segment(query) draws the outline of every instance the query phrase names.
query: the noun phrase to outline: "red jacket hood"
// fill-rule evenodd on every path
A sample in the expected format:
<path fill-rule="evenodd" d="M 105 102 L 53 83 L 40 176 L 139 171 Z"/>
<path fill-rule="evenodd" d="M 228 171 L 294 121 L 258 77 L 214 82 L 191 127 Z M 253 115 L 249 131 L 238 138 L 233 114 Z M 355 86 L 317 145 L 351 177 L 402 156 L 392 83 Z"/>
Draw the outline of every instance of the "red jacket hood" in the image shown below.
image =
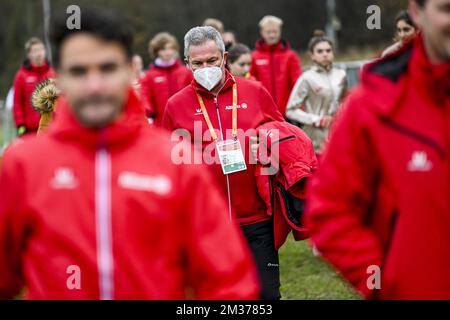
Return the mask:
<path fill-rule="evenodd" d="M 291 49 L 291 47 L 289 43 L 285 40 L 281 40 L 276 44 L 272 45 L 268 45 L 263 39 L 259 39 L 256 43 L 255 47 L 257 51 L 286 51 Z"/>
<path fill-rule="evenodd" d="M 363 68 L 361 76 L 362 90 L 362 94 L 371 104 L 376 105 L 378 112 L 383 115 L 387 115 L 392 113 L 398 105 L 397 101 L 402 97 L 406 82 L 404 74 L 409 73 L 414 84 L 417 89 L 422 91 L 425 95 L 432 99 L 442 100 L 450 89 L 450 81 L 448 81 L 450 73 L 450 63 L 432 64 L 429 60 L 426 54 L 423 43 L 423 37 L 420 35 L 413 40 L 406 44 L 399 50 L 382 58 L 368 64 Z M 378 92 L 386 92 L 379 96 Z"/>
<path fill-rule="evenodd" d="M 226 68 L 225 70 L 225 82 L 219 92 L 221 93 L 231 89 L 233 85 L 235 82 L 235 80 L 231 74 Z M 195 79 L 191 81 L 191 85 L 194 89 L 197 92 L 202 95 L 207 96 L 215 96 L 212 92 L 207 90 L 197 83 Z"/>
<path fill-rule="evenodd" d="M 84 127 L 78 122 L 65 97 L 61 96 L 58 101 L 58 112 L 54 123 L 50 128 L 49 133 L 61 139 L 68 140 L 72 140 L 89 147 L 110 147 L 119 145 L 129 143 L 130 139 L 138 134 L 145 124 L 145 113 L 140 101 L 132 89 L 129 89 L 127 101 L 125 104 L 122 114 L 112 123 L 101 129 L 93 129 Z"/>

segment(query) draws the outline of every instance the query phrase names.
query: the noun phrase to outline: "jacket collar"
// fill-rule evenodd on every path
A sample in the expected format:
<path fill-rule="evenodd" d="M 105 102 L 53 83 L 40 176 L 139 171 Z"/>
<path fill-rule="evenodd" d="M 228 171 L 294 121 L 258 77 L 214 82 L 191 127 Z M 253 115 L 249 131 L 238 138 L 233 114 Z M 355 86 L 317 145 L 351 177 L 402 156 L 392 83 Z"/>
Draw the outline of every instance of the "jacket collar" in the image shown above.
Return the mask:
<path fill-rule="evenodd" d="M 40 74 L 43 74 L 49 71 L 50 67 L 50 66 L 47 60 L 42 66 L 38 66 L 32 65 L 30 61 L 28 59 L 26 60 L 25 60 L 23 64 L 23 68 L 29 71 Z"/>
<path fill-rule="evenodd" d="M 61 96 L 58 100 L 58 109 L 56 114 L 54 123 L 49 130 L 49 134 L 59 139 L 80 144 L 90 148 L 109 147 L 113 147 L 128 144 L 137 136 L 140 131 L 145 125 L 145 114 L 139 99 L 131 88 L 128 90 L 128 96 L 122 113 L 116 121 L 101 129 L 93 129 L 82 126 L 76 119 L 65 97 Z"/>
<path fill-rule="evenodd" d="M 430 62 L 425 50 L 423 39 L 420 39 L 423 41 L 417 41 L 416 49 L 413 53 L 412 60 L 410 67 L 411 76 L 416 87 L 431 98 L 436 100 L 440 104 L 446 99 L 450 99 L 450 62 L 448 62 L 437 64 L 433 64 Z"/>
<path fill-rule="evenodd" d="M 387 116 L 395 111 L 396 107 L 400 105 L 399 100 L 404 97 L 406 85 L 409 81 L 419 90 L 428 97 L 434 100 L 441 99 L 449 94 L 449 80 L 450 64 L 446 63 L 438 65 L 433 65 L 429 60 L 426 54 L 423 44 L 423 39 L 420 34 L 415 39 L 404 45 L 397 51 L 364 66 L 361 75 L 361 80 L 365 95 L 364 96 L 371 104 L 375 104 L 379 113 Z M 378 93 L 383 91 L 383 95 Z"/>
<path fill-rule="evenodd" d="M 226 68 L 225 71 L 225 81 L 223 85 L 218 94 L 219 95 L 231 89 L 236 80 L 234 78 Z M 215 95 L 211 92 L 204 88 L 200 85 L 194 79 L 191 83 L 191 87 L 197 92 L 201 95 L 207 97 L 214 97 Z"/>
<path fill-rule="evenodd" d="M 316 63 L 315 62 L 311 68 L 313 70 L 317 72 L 324 73 L 328 73 L 333 69 L 333 65 L 332 64 L 327 68 L 324 67 Z"/>
<path fill-rule="evenodd" d="M 256 43 L 256 50 L 261 51 L 273 52 L 276 51 L 286 51 L 290 49 L 291 47 L 289 43 L 285 40 L 281 39 L 277 44 L 272 45 L 268 45 L 263 39 L 259 39 Z"/>
<path fill-rule="evenodd" d="M 177 68 L 182 65 L 178 59 L 176 60 L 175 60 L 173 64 L 169 65 L 166 65 L 158 64 L 156 60 L 155 63 L 150 66 L 150 68 L 155 68 L 165 70 L 171 70 Z"/>

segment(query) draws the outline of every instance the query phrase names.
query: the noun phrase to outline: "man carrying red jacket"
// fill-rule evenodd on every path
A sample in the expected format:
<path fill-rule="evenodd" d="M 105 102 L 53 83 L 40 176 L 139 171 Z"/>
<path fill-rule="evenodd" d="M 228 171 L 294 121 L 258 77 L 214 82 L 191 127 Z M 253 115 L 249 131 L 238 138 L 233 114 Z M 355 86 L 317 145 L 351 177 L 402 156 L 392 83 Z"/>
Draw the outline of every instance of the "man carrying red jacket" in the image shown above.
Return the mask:
<path fill-rule="evenodd" d="M 277 17 L 271 16 L 265 16 L 259 23 L 261 39 L 256 42 L 256 49 L 252 54 L 252 64 L 250 72 L 255 78 L 261 82 L 270 93 L 275 101 L 281 114 L 284 115 L 291 92 L 297 80 L 301 74 L 301 70 L 300 61 L 296 53 L 290 49 L 289 43 L 281 38 L 283 21 Z"/>
<path fill-rule="evenodd" d="M 231 219 L 237 221 L 243 230 L 257 263 L 262 284 L 262 299 L 276 299 L 280 297 L 279 286 L 279 276 L 278 253 L 275 248 L 273 233 L 273 222 L 267 214 L 264 202 L 258 194 L 255 177 L 256 162 L 250 163 L 249 143 L 250 137 L 256 136 L 256 128 L 266 122 L 283 119 L 269 94 L 259 82 L 234 77 L 225 69 L 227 54 L 220 33 L 211 26 L 192 28 L 185 36 L 185 54 L 186 60 L 194 75 L 194 81 L 188 86 L 169 99 L 163 120 L 163 127 L 171 131 L 178 130 L 173 133 L 180 138 L 190 137 L 195 146 L 202 151 L 202 159 L 193 158 L 191 163 L 206 163 L 221 188 L 221 193 L 228 196 L 229 214 Z M 184 149 L 182 161 L 190 161 Z"/>
<path fill-rule="evenodd" d="M 20 136 L 26 133 L 36 132 L 39 126 L 40 117 L 40 113 L 33 108 L 31 101 L 31 96 L 38 84 L 48 78 L 54 77 L 54 71 L 46 60 L 46 50 L 43 42 L 37 38 L 31 38 L 25 45 L 25 49 L 27 54 L 27 58 L 20 69 L 15 76 L 14 85 L 14 93 L 13 114 L 18 133 Z"/>
<path fill-rule="evenodd" d="M 258 287 L 256 272 L 249 251 L 239 230 L 228 221 L 225 202 L 214 183 L 201 167 L 176 165 L 172 162 L 170 137 L 158 129 L 146 125 L 142 105 L 132 89 L 132 36 L 126 24 L 111 11 L 84 9 L 82 29 L 67 30 L 65 17 L 56 23 L 52 38 L 55 44 L 59 86 L 63 94 L 59 101 L 58 114 L 48 132 L 38 137 L 25 138 L 7 151 L 2 166 L 0 180 L 0 298 L 13 298 L 25 285 L 28 299 L 186 299 L 186 292 L 191 292 L 190 299 L 252 299 L 257 297 Z"/>
<path fill-rule="evenodd" d="M 421 29 L 422 34 L 398 51 L 366 66 L 362 75 L 362 84 L 351 94 L 335 127 L 322 163 L 310 185 L 306 223 L 313 242 L 325 258 L 332 263 L 355 288 L 367 298 L 396 299 L 450 299 L 450 111 L 450 0 L 409 0 L 409 10 L 414 20 Z"/>

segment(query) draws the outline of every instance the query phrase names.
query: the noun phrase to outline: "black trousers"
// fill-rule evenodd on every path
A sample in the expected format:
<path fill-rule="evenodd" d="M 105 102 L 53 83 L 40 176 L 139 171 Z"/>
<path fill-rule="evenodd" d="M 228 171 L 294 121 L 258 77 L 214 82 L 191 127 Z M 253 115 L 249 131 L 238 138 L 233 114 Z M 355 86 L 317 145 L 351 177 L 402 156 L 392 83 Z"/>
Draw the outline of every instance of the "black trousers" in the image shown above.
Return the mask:
<path fill-rule="evenodd" d="M 273 221 L 269 220 L 258 223 L 241 227 L 249 245 L 256 263 L 261 284 L 261 299 L 266 300 L 276 300 L 281 298 L 280 291 L 280 283 L 279 262 L 278 251 L 275 249 L 273 227 Z"/>

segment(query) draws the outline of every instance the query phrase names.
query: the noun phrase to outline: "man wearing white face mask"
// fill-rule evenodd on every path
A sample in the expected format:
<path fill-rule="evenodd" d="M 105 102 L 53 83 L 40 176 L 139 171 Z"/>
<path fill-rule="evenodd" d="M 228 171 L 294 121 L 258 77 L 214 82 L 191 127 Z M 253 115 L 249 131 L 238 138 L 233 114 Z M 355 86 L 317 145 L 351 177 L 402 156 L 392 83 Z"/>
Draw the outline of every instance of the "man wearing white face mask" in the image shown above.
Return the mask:
<path fill-rule="evenodd" d="M 170 98 L 166 107 L 162 126 L 170 130 L 183 129 L 198 141 L 191 141 L 201 146 L 204 160 L 222 188 L 223 194 L 228 200 L 230 218 L 241 226 L 258 266 L 262 287 L 261 298 L 266 299 L 280 299 L 278 253 L 274 246 L 273 223 L 271 217 L 267 215 L 264 202 L 258 194 L 255 181 L 255 163 L 250 163 L 249 146 L 249 131 L 253 131 L 263 123 L 271 121 L 284 121 L 269 93 L 259 82 L 233 77 L 225 68 L 227 55 L 223 41 L 219 33 L 213 27 L 195 27 L 186 34 L 184 51 L 187 64 L 194 74 L 194 79 L 191 84 Z M 229 166 L 226 150 L 234 149 L 237 161 L 234 166 Z M 211 157 L 208 162 L 208 152 L 211 148 L 216 151 Z"/>

